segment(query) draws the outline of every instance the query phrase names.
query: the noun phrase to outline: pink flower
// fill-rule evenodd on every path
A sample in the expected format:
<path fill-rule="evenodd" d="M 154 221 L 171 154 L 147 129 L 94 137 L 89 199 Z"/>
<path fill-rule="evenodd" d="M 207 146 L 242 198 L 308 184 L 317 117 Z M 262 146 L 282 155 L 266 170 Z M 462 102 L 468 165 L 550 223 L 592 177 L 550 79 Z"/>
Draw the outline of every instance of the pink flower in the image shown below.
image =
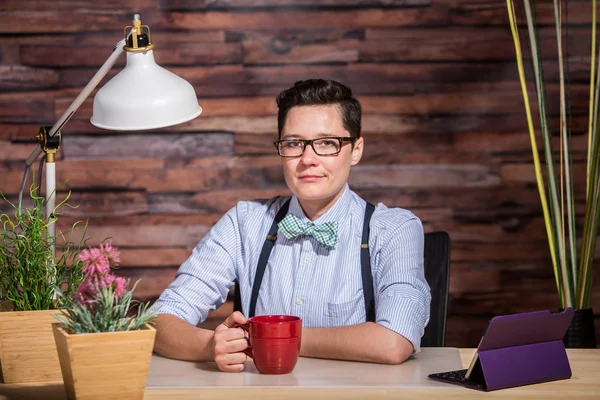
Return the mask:
<path fill-rule="evenodd" d="M 111 266 L 117 266 L 120 262 L 120 256 L 117 248 L 113 247 L 111 242 L 109 242 L 104 245 L 101 244 L 100 249 L 102 252 L 107 258 Z"/>
<path fill-rule="evenodd" d="M 95 298 L 95 285 L 93 285 L 86 279 L 81 285 L 78 290 L 76 294 L 76 298 L 80 304 L 88 305 L 92 303 Z"/>
<path fill-rule="evenodd" d="M 126 291 L 126 287 L 128 282 L 126 278 L 120 277 L 114 277 L 114 279 L 112 283 L 114 292 L 116 297 L 120 298 L 124 295 Z"/>
<path fill-rule="evenodd" d="M 80 304 L 90 306 L 97 297 L 99 292 L 106 288 L 111 287 L 116 298 L 121 298 L 126 292 L 126 288 L 128 280 L 122 277 L 117 277 L 111 273 L 111 267 L 117 266 L 120 261 L 120 256 L 118 250 L 109 242 L 105 244 L 101 244 L 99 248 L 93 248 L 87 249 L 81 252 L 79 259 L 84 262 L 83 270 L 86 276 L 76 294 L 76 298 Z"/>
<path fill-rule="evenodd" d="M 84 261 L 84 265 L 83 270 L 90 275 L 99 275 L 108 273 L 110 270 L 109 258 L 98 248 L 93 248 L 82 251 L 79 257 L 80 260 Z"/>

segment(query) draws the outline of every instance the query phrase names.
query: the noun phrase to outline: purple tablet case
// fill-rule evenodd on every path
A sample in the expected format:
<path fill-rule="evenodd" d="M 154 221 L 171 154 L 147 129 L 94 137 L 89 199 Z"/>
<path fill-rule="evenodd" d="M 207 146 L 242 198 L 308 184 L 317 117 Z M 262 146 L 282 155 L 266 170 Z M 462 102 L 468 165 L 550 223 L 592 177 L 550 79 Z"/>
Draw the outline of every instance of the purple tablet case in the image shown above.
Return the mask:
<path fill-rule="evenodd" d="M 464 386 L 488 391 L 543 382 L 571 378 L 571 370 L 563 342 L 563 338 L 574 315 L 574 309 L 566 308 L 562 313 L 550 313 L 549 310 L 493 317 L 477 350 L 478 358 L 471 374 Z"/>

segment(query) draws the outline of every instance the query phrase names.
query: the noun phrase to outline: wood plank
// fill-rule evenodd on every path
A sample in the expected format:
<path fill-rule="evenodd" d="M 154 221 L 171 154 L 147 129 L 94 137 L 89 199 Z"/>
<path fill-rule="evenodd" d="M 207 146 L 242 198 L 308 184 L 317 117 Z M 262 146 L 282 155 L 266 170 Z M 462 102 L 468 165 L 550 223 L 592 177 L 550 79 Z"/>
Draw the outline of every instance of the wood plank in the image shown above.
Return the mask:
<path fill-rule="evenodd" d="M 351 39 L 360 41 L 364 40 L 364 30 L 360 28 L 342 28 L 321 27 L 312 29 L 271 29 L 267 30 L 263 29 L 255 30 L 246 29 L 236 30 L 227 30 L 225 38 L 226 42 L 238 42 L 255 41 L 260 43 L 271 44 L 273 48 L 285 50 L 294 46 L 312 44 L 321 44 L 341 41 Z"/>
<path fill-rule="evenodd" d="M 508 163 L 502 165 L 500 168 L 500 174 L 503 182 L 510 183 L 536 183 L 535 169 L 533 163 L 520 163 L 518 164 Z M 576 190 L 579 189 L 585 188 L 586 174 L 587 166 L 585 162 L 572 163 L 572 182 Z M 545 163 L 541 166 L 545 172 Z"/>
<path fill-rule="evenodd" d="M 215 155 L 233 154 L 233 136 L 228 133 L 203 133 L 201 134 L 182 134 L 154 135 L 150 136 L 137 134 L 119 135 L 100 137 L 95 137 L 72 135 L 64 135 L 62 148 L 65 159 L 84 159 L 123 158 L 191 158 Z M 140 143 L 145 143 L 145 146 L 140 146 Z"/>
<path fill-rule="evenodd" d="M 502 288 L 502 275 L 500 270 L 488 268 L 477 268 L 472 266 L 472 263 L 453 262 L 451 266 L 452 271 L 449 282 L 449 292 L 455 295 L 467 292 L 471 293 L 500 291 Z"/>
<path fill-rule="evenodd" d="M 453 212 L 451 208 L 442 206 L 438 208 L 414 208 L 410 211 L 417 215 L 424 225 L 433 222 L 452 220 Z"/>
<path fill-rule="evenodd" d="M 268 169 L 262 168 L 243 168 L 195 169 L 143 170 L 136 171 L 122 170 L 117 171 L 95 170 L 72 170 L 59 174 L 57 179 L 64 180 L 67 176 L 69 180 L 65 185 L 66 189 L 77 190 L 93 188 L 97 190 L 142 190 L 149 193 L 189 192 L 210 190 L 239 189 L 249 189 L 257 187 L 280 187 L 285 188 L 281 167 L 279 165 Z"/>
<path fill-rule="evenodd" d="M 430 187 L 440 188 L 445 186 L 454 187 L 490 187 L 499 186 L 501 182 L 497 172 L 491 167 L 487 165 L 399 165 L 358 165 L 353 167 L 349 180 L 349 184 L 357 189 L 380 188 L 407 188 Z"/>
<path fill-rule="evenodd" d="M 301 7 L 313 8 L 324 7 L 330 8 L 333 7 L 350 7 L 354 6 L 367 7 L 391 7 L 414 6 L 425 6 L 431 4 L 431 0 L 204 0 L 200 1 L 194 0 L 158 0 L 158 8 L 162 10 L 188 10 L 221 9 L 251 8 L 292 7 L 296 8 Z"/>
<path fill-rule="evenodd" d="M 145 267 L 157 267 L 161 268 L 168 267 L 179 267 L 190 255 L 190 250 L 183 248 L 136 248 L 132 249 L 120 247 L 120 268 Z"/>
<path fill-rule="evenodd" d="M 531 158 L 531 144 L 527 127 L 523 126 L 521 131 L 496 133 L 494 132 L 465 132 L 454 134 L 454 149 L 458 151 L 480 152 L 492 154 L 497 153 L 513 153 L 522 152 Z M 574 155 L 579 159 L 587 150 L 587 137 L 583 135 L 574 135 L 572 138 L 572 150 Z M 540 140 L 536 141 L 539 151 L 543 151 L 543 142 Z M 558 138 L 553 138 L 553 142 L 554 148 L 558 148 Z"/>
<path fill-rule="evenodd" d="M 45 10 L 49 8 L 60 9 L 90 8 L 91 5 L 89 0 L 3 0 L 3 5 L 6 10 L 16 11 Z M 132 14 L 146 8 L 151 8 L 155 7 L 155 0 L 137 0 L 135 3 L 128 7 L 123 7 L 122 1 L 118 0 L 106 0 L 97 4 L 93 4 L 93 8 L 98 9 L 116 9 L 125 8 L 130 9 Z"/>
<path fill-rule="evenodd" d="M 195 14 L 172 12 L 157 12 L 151 13 L 152 9 L 145 12 L 146 23 L 153 26 L 162 27 L 168 24 L 171 28 L 196 30 L 211 29 L 261 29 L 267 26 L 271 28 L 302 29 L 309 27 L 340 27 L 397 26 L 409 26 L 445 23 L 448 19 L 445 8 L 432 6 L 427 8 L 385 9 L 371 8 L 355 10 L 351 9 L 307 11 L 279 11 L 267 12 L 257 11 L 250 13 L 223 11 L 208 11 L 200 15 Z"/>
<path fill-rule="evenodd" d="M 25 122 L 30 123 L 41 122 L 54 119 L 54 101 L 50 98 L 36 100 L 24 98 L 18 99 L 12 99 L 4 98 L 0 100 L 0 122 L 9 122 L 14 123 Z"/>
<path fill-rule="evenodd" d="M 243 64 L 296 64 L 300 63 L 307 64 L 311 63 L 352 62 L 358 61 L 359 57 L 359 42 L 356 40 L 340 40 L 328 43 L 318 44 L 294 44 L 277 40 L 266 42 L 260 42 L 255 40 L 243 41 L 244 57 Z"/>
<path fill-rule="evenodd" d="M 144 224 L 132 226 L 96 225 L 90 223 L 87 230 L 88 246 L 97 246 L 109 237 L 115 247 L 124 248 L 139 247 L 150 248 L 175 247 L 185 249 L 188 253 L 203 238 L 213 225 L 148 225 Z M 170 265 L 170 264 L 163 259 L 154 261 L 157 266 Z M 134 255 L 129 253 L 129 258 L 125 260 L 130 264 L 135 261 Z M 63 223 L 56 228 L 69 229 L 69 225 Z M 137 265 L 147 265 L 145 260 L 142 264 L 134 264 Z"/>
<path fill-rule="evenodd" d="M 384 29 L 370 28 L 365 31 L 366 40 L 360 44 L 360 61 L 374 62 L 441 61 L 480 61 L 515 60 L 514 46 L 510 31 L 503 28 L 489 27 L 483 30 L 479 27 L 474 26 L 470 27 L 452 27 L 405 29 Z M 574 27 L 569 29 L 569 34 L 564 44 L 569 48 L 570 55 L 588 55 L 591 42 L 587 28 Z M 557 56 L 556 35 L 554 27 L 542 27 L 538 29 L 542 59 L 555 60 Z M 523 53 L 524 57 L 529 58 L 531 54 Z"/>
<path fill-rule="evenodd" d="M 519 113 L 523 110 L 521 93 L 513 91 L 477 92 L 466 91 L 451 93 L 416 93 L 404 96 L 357 96 L 363 108 L 363 113 L 418 115 L 441 114 L 482 114 L 505 113 Z"/>
<path fill-rule="evenodd" d="M 437 207 L 441 204 L 454 210 L 454 218 L 462 223 L 476 222 L 481 223 L 497 222 L 500 218 L 527 216 L 541 216 L 541 208 L 539 204 L 539 195 L 536 188 L 531 186 L 519 187 L 509 187 L 499 186 L 490 188 L 464 187 L 459 188 L 442 186 L 433 190 L 429 188 L 353 188 L 362 198 L 375 204 L 381 202 L 389 207 L 401 207 L 410 209 L 414 208 Z"/>
<path fill-rule="evenodd" d="M 544 222 L 543 217 L 520 217 L 516 216 L 504 219 L 498 218 L 494 221 L 486 221 L 465 223 L 465 221 L 461 221 L 454 218 L 455 214 L 453 209 L 452 219 L 426 220 L 422 218 L 418 209 L 411 209 L 415 214 L 423 220 L 424 228 L 425 232 L 435 231 L 439 230 L 449 232 L 452 242 L 463 242 L 470 243 L 474 245 L 481 243 L 509 245 L 513 243 L 524 239 L 541 242 L 547 239 Z"/>
<path fill-rule="evenodd" d="M 24 45 L 20 46 L 20 59 L 22 65 L 37 67 L 100 67 L 106 60 L 113 46 L 109 42 L 102 45 Z M 242 47 L 240 43 L 192 43 L 180 43 L 171 41 L 165 44 L 162 51 L 156 49 L 155 56 L 156 62 L 160 65 L 170 64 L 185 65 L 228 64 L 239 64 L 243 61 Z M 122 56 L 117 61 L 115 65 L 119 70 L 126 65 L 126 57 Z"/>
<path fill-rule="evenodd" d="M 482 315 L 466 316 L 453 313 L 454 314 L 449 313 L 447 320 L 445 346 L 458 347 L 462 347 L 463 346 L 473 348 L 477 347 L 485 330 L 489 323 L 489 321 L 494 315 L 489 311 L 489 315 Z M 480 309 L 483 314 L 485 309 Z"/>
<path fill-rule="evenodd" d="M 118 275 L 131 279 L 130 284 L 134 284 L 138 279 L 140 280 L 134 292 L 134 297 L 144 301 L 155 300 L 174 279 L 178 266 L 177 267 L 163 268 L 121 268 L 115 272 Z"/>
<path fill-rule="evenodd" d="M 91 216 L 87 219 L 90 228 L 95 227 L 102 229 L 105 227 L 114 227 L 114 229 L 121 230 L 131 227 L 141 225 L 147 226 L 153 229 L 162 225 L 177 226 L 181 229 L 197 229 L 193 226 L 198 225 L 212 226 L 224 215 L 220 213 L 210 214 L 156 214 L 134 215 L 114 216 L 110 215 L 104 216 Z M 58 226 L 64 227 L 71 226 L 78 221 L 82 221 L 81 217 L 62 215 L 58 222 Z M 135 240 L 144 240 L 142 237 Z M 127 240 L 133 240 L 128 237 Z"/>
<path fill-rule="evenodd" d="M 0 160 L 7 161 L 17 160 L 18 161 L 23 161 L 27 159 L 31 153 L 35 149 L 35 145 L 28 143 L 14 143 L 3 140 L 0 140 Z M 22 168 L 26 167 L 23 163 Z M 4 179 L 3 175 L 0 179 Z M 19 179 L 19 186 L 20 184 L 20 177 Z"/>
<path fill-rule="evenodd" d="M 13 90 L 36 89 L 41 89 L 53 87 L 59 83 L 59 74 L 55 71 L 47 69 L 35 68 L 30 68 L 25 66 L 15 65 L 0 65 L 0 90 L 4 91 Z"/>
<path fill-rule="evenodd" d="M 469 261 L 476 260 L 495 261 L 534 260 L 548 258 L 549 262 L 549 251 L 547 245 L 547 241 L 538 242 L 536 243 L 526 240 L 518 242 L 512 243 L 508 252 L 506 246 L 500 246 L 496 244 L 491 244 L 481 243 L 476 246 L 468 243 L 452 242 L 452 251 L 451 258 L 453 264 L 456 261 Z"/>
<path fill-rule="evenodd" d="M 0 40 L 0 65 L 17 65 L 20 63 L 19 54 L 19 46 L 14 43 L 10 43 L 4 44 Z"/>
<path fill-rule="evenodd" d="M 136 159 L 134 163 L 129 159 L 114 159 L 92 160 L 64 160 L 60 158 L 56 166 L 57 170 L 91 170 L 98 169 L 107 171 L 114 170 L 141 170 L 150 169 L 154 170 L 161 169 L 165 169 L 167 164 L 165 159 Z M 0 171 L 5 172 L 22 171 L 24 165 L 21 160 L 3 160 L 0 164 Z M 35 144 L 31 144 L 31 149 L 35 148 Z"/>
<path fill-rule="evenodd" d="M 63 45 L 67 46 L 72 45 L 91 46 L 102 47 L 110 51 L 111 47 L 122 38 L 122 31 L 118 30 L 109 34 L 102 32 L 89 32 L 83 31 L 70 34 L 51 35 L 37 34 L 21 36 L 17 36 L 13 35 L 0 37 L 0 45 L 38 45 L 49 45 L 56 46 Z M 221 30 L 201 31 L 172 32 L 158 29 L 156 30 L 152 29 L 152 37 L 157 53 L 161 53 L 163 49 L 168 49 L 172 43 L 225 42 L 225 32 Z"/>
<path fill-rule="evenodd" d="M 439 4 L 447 4 L 449 8 L 450 24 L 481 25 L 496 25 L 509 26 L 508 15 L 505 2 L 499 1 L 459 0 L 442 0 Z M 590 23 L 591 20 L 588 1 L 583 0 L 576 0 L 569 3 L 568 20 L 570 24 L 581 24 Z M 538 25 L 549 25 L 554 24 L 554 11 L 552 3 L 541 3 L 536 5 L 536 20 Z M 524 20 L 523 9 L 517 9 L 517 17 L 519 21 Z"/>
<path fill-rule="evenodd" d="M 118 192 L 104 192 L 100 193 L 90 192 L 72 192 L 69 203 L 78 208 L 64 208 L 64 215 L 70 216 L 83 217 L 95 217 L 111 215 L 115 216 L 119 216 L 148 213 L 149 209 L 149 204 L 148 199 L 145 194 L 141 193 L 131 192 L 124 193 Z M 57 197 L 64 198 L 64 193 L 59 191 Z"/>
<path fill-rule="evenodd" d="M 365 152 L 360 162 L 363 165 L 367 164 L 370 165 L 375 164 L 379 165 L 388 164 L 388 165 L 395 164 L 410 165 L 414 164 L 423 165 L 464 164 L 484 164 L 492 161 L 487 157 L 473 153 L 443 152 L 435 152 L 427 150 L 426 148 L 412 152 L 405 153 L 398 151 L 397 152 L 391 151 L 386 151 L 375 147 L 370 141 L 371 133 L 362 134 L 366 139 Z M 499 163 L 499 161 L 493 160 L 493 162 Z M 436 138 L 432 134 L 431 138 Z"/>
<path fill-rule="evenodd" d="M 266 26 L 290 29 L 303 29 L 310 26 L 317 27 L 327 26 L 335 27 L 410 26 L 429 24 L 441 24 L 449 21 L 445 8 L 432 6 L 424 9 L 376 9 L 325 11 L 285 11 L 242 13 L 223 11 L 210 11 L 203 13 L 168 12 L 149 9 L 144 9 L 142 21 L 153 29 L 196 30 L 244 29 L 260 29 Z M 104 13 L 95 10 L 77 9 L 75 10 L 48 10 L 8 11 L 0 15 L 0 33 L 53 33 L 106 30 L 114 26 L 121 28 L 131 23 L 131 11 L 119 9 L 111 10 L 109 20 L 108 11 Z"/>
<path fill-rule="evenodd" d="M 230 190 L 194 194 L 190 195 L 182 194 L 152 194 L 148 196 L 150 214 L 151 213 L 187 214 L 191 213 L 212 214 L 224 213 L 236 205 L 240 200 L 265 199 L 269 199 L 278 195 L 290 195 L 289 189 L 275 189 L 267 188 L 265 189 L 252 189 Z"/>

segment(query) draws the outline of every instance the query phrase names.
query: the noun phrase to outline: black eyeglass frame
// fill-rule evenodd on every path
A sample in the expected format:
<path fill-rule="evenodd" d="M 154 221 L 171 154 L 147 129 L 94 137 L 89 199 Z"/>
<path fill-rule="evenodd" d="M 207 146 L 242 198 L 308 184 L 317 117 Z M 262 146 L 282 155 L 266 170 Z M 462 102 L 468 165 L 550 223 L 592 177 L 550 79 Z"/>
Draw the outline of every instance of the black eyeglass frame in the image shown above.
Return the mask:
<path fill-rule="evenodd" d="M 278 153 L 281 157 L 288 158 L 294 158 L 301 157 L 304 153 L 308 145 L 311 146 L 316 155 L 325 157 L 332 156 L 337 156 L 341 151 L 345 143 L 353 143 L 359 138 L 351 137 L 320 137 L 313 139 L 291 139 L 277 140 L 273 142 L 273 143 L 276 148 Z M 314 148 L 313 141 L 324 140 L 325 139 L 335 139 L 339 141 L 339 149 L 337 152 L 328 154 L 321 154 Z M 282 155 L 279 146 L 282 142 L 302 142 L 304 145 L 301 154 L 293 156 L 288 156 Z"/>

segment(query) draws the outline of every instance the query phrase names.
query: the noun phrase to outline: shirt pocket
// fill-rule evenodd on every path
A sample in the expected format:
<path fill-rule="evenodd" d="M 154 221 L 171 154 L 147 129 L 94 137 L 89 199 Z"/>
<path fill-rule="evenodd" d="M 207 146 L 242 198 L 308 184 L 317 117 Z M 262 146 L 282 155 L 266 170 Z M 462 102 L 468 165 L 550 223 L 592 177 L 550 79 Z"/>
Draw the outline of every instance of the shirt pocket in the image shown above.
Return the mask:
<path fill-rule="evenodd" d="M 364 321 L 364 312 L 361 311 L 361 307 L 364 308 L 363 296 L 360 295 L 349 301 L 340 303 L 326 303 L 325 318 L 325 323 L 326 327 L 333 327 L 353 325 Z M 360 320 L 362 315 L 363 321 Z"/>

